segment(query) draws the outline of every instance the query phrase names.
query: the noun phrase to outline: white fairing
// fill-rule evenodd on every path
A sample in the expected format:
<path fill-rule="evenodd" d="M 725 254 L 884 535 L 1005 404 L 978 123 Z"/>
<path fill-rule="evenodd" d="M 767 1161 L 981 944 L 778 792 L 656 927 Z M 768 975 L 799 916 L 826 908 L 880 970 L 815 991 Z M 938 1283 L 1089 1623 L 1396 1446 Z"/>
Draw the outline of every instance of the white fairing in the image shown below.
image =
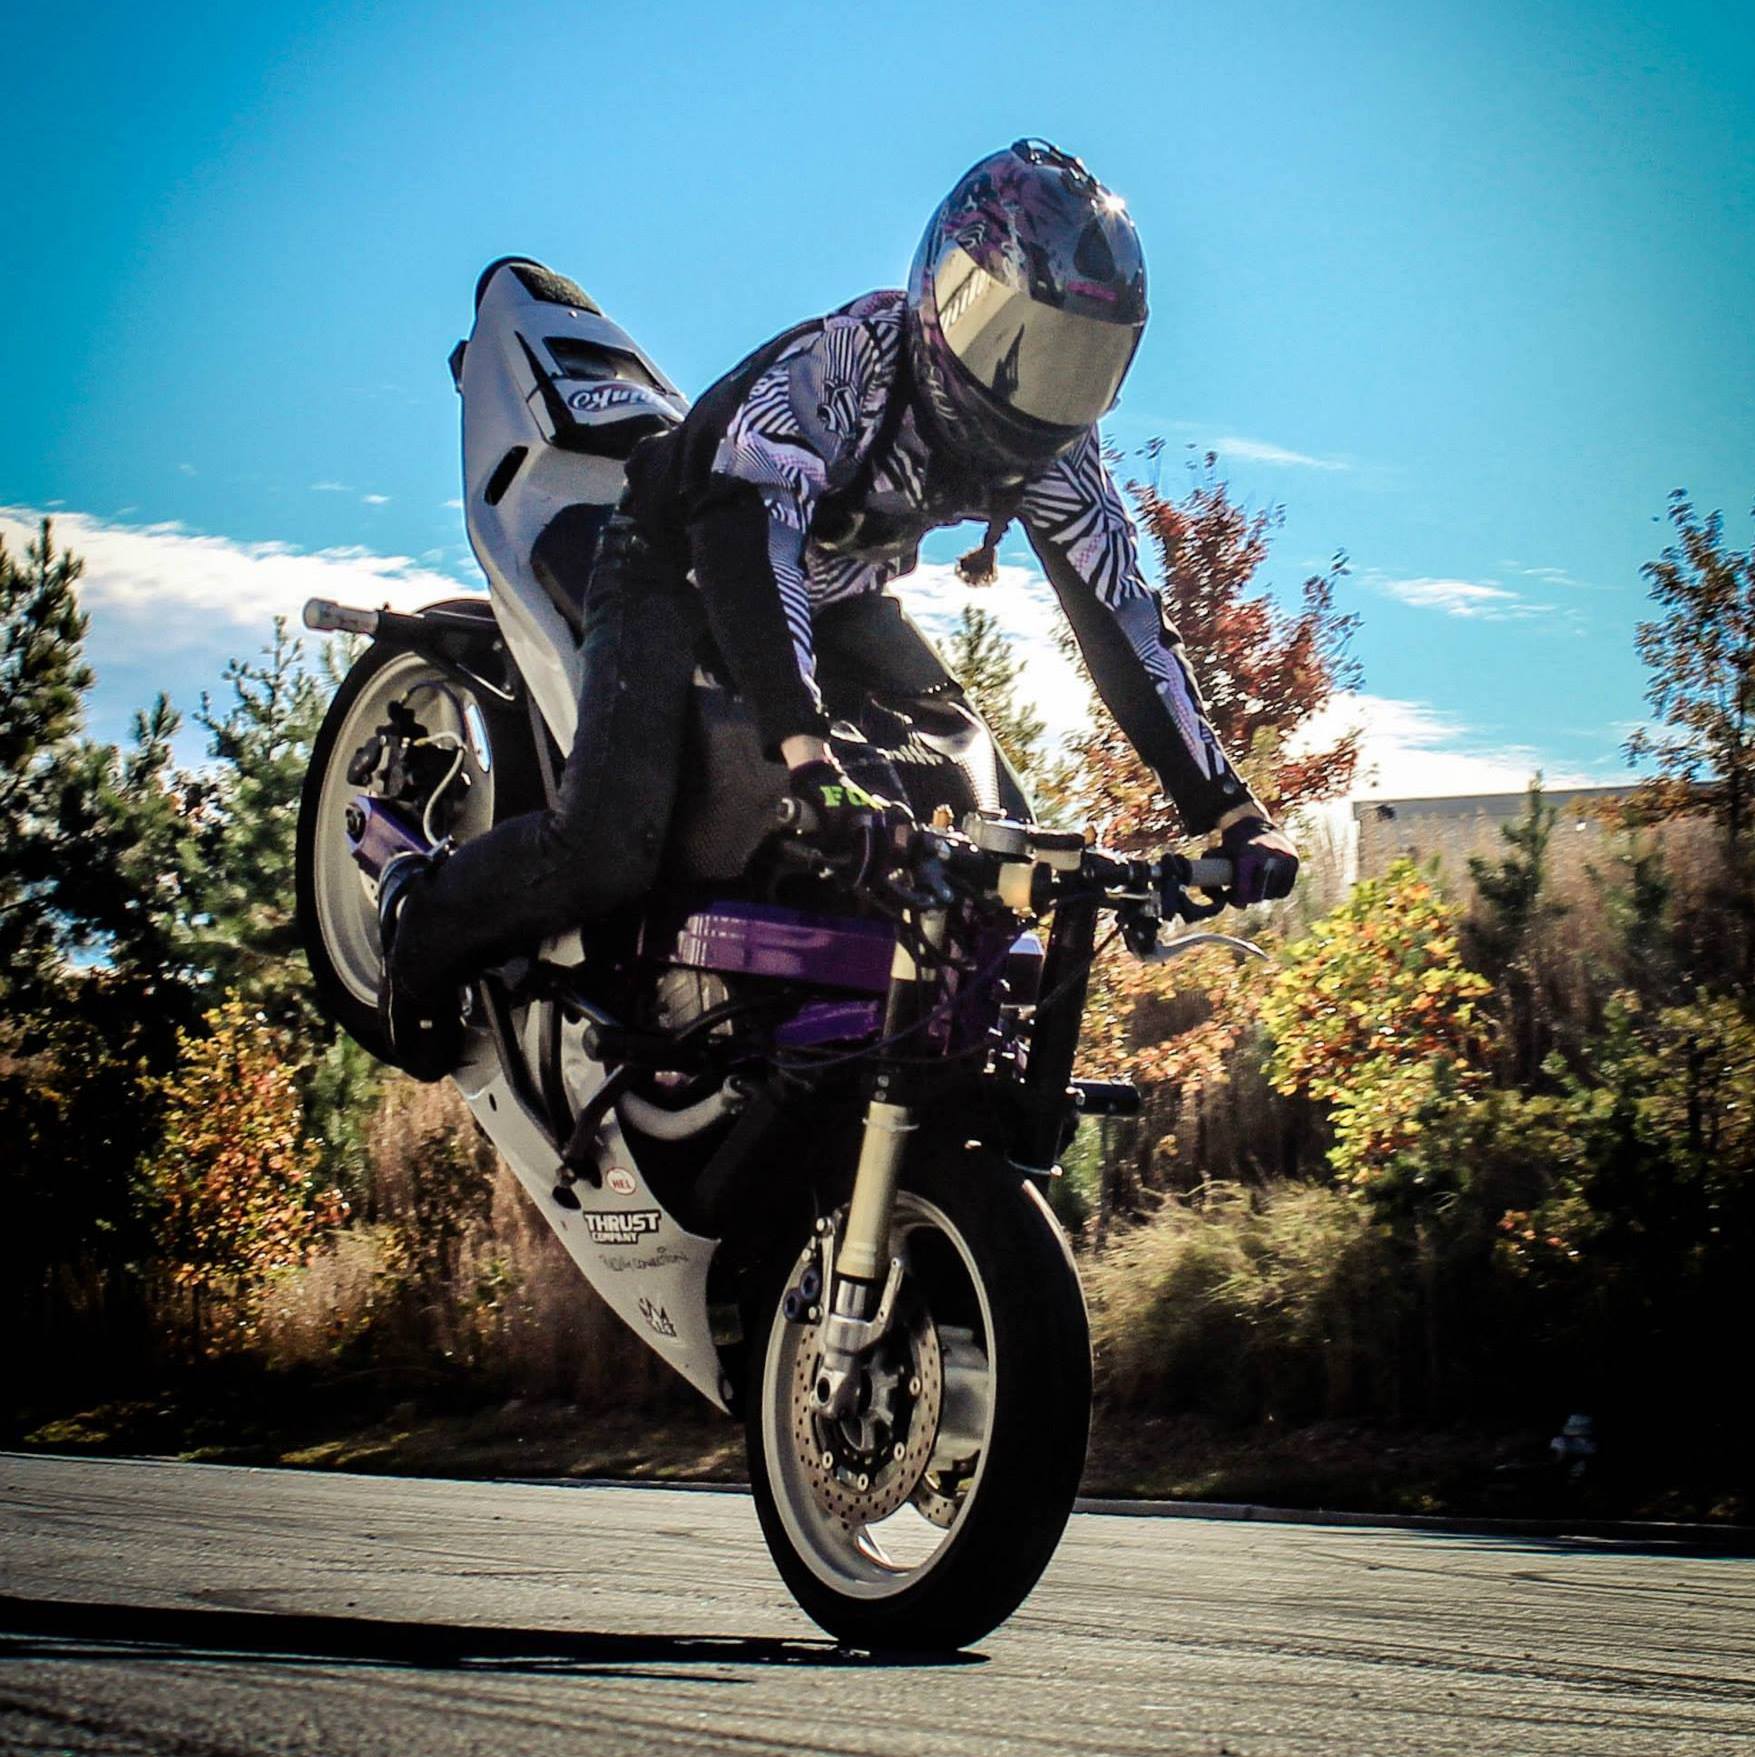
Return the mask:
<path fill-rule="evenodd" d="M 583 677 L 574 635 L 531 569 L 531 549 L 552 518 L 579 503 L 613 507 L 621 495 L 630 421 L 644 430 L 680 422 L 688 403 L 622 329 L 593 310 L 536 297 L 508 261 L 490 272 L 461 364 L 465 509 L 469 538 L 490 585 L 493 610 L 516 663 L 562 752 L 571 746 Z M 612 1112 L 598 1136 L 599 1184 L 576 1182 L 577 1211 L 552 1199 L 560 1168 L 551 1140 L 515 1090 L 484 1031 L 470 1033 L 470 1057 L 453 1077 L 473 1113 L 594 1289 L 623 1320 L 688 1381 L 723 1409 L 727 1399 L 706 1305 L 707 1274 L 717 1242 L 685 1231 L 652 1194 Z M 576 1108 L 602 1083 L 605 1070 L 585 1054 L 576 1028 L 563 1035 L 562 1073 Z M 580 955 L 577 933 L 544 948 L 554 962 L 572 962 Z"/>
<path fill-rule="evenodd" d="M 712 1335 L 706 1296 L 707 1276 L 718 1241 L 692 1234 L 681 1227 L 650 1190 L 612 1112 L 598 1136 L 599 1185 L 582 1180 L 572 1186 L 580 1208 L 567 1210 L 552 1199 L 560 1166 L 548 1136 L 514 1089 L 485 1033 L 473 1033 L 470 1057 L 453 1077 L 472 1112 L 595 1291 L 616 1314 L 686 1380 L 722 1409 L 727 1407 L 727 1390 Z M 576 1105 L 605 1077 L 602 1067 L 583 1055 L 575 1040 L 567 1044 L 563 1068 Z"/>
<path fill-rule="evenodd" d="M 582 679 L 574 636 L 532 572 L 530 554 L 543 529 L 565 508 L 583 503 L 611 507 L 619 500 L 625 476 L 621 452 L 631 424 L 680 423 L 688 402 L 622 328 L 595 311 L 534 296 L 510 260 L 490 272 L 462 359 L 464 505 L 469 540 L 488 580 L 495 614 L 514 658 L 562 752 L 571 746 Z M 601 438 L 602 452 L 582 449 Z"/>

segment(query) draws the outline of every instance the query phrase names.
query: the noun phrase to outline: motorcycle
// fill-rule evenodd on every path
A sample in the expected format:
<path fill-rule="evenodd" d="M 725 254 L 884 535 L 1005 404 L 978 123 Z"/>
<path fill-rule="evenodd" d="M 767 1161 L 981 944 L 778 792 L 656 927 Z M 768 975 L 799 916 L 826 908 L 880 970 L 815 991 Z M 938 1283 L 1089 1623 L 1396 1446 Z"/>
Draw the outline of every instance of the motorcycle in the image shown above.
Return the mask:
<path fill-rule="evenodd" d="M 870 1649 L 954 1649 L 978 1640 L 1017 1609 L 1052 1557 L 1075 1499 L 1089 1434 L 1092 1353 L 1079 1276 L 1043 1194 L 1080 1119 L 1136 1112 L 1131 1086 L 1073 1078 L 1073 1063 L 1102 916 L 1138 956 L 1157 960 L 1223 936 L 1192 932 L 1160 944 L 1165 925 L 1215 913 L 1227 862 L 1123 858 L 1033 823 L 1020 783 L 962 694 L 854 663 L 822 675 L 839 760 L 869 790 L 912 807 L 859 874 L 836 871 L 816 851 L 738 700 L 707 672 L 697 674 L 690 773 L 657 893 L 614 919 L 557 937 L 481 974 L 458 998 L 468 1029 L 454 1084 L 592 1287 L 685 1381 L 746 1428 L 750 1483 L 769 1552 L 800 1607 L 839 1641 Z M 327 709 L 303 792 L 297 846 L 298 920 L 319 994 L 338 1024 L 379 1055 L 377 887 L 387 865 L 552 800 L 576 714 L 583 587 L 633 445 L 682 419 L 688 404 L 652 360 L 573 283 L 526 259 L 502 259 L 482 275 L 473 330 L 450 361 L 462 397 L 466 524 L 490 592 L 407 614 L 311 602 L 306 625 L 368 638 Z M 881 599 L 839 646 L 855 655 L 880 643 Z"/>

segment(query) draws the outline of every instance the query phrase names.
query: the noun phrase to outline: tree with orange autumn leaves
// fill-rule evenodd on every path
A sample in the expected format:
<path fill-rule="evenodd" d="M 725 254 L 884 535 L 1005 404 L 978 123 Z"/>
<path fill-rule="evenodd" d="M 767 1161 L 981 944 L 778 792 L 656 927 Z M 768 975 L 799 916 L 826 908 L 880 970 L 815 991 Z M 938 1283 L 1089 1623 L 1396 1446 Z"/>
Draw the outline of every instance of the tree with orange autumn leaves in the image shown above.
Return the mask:
<path fill-rule="evenodd" d="M 205 1034 L 180 1033 L 180 1066 L 161 1085 L 164 1110 L 162 1143 L 140 1166 L 140 1191 L 159 1263 L 173 1285 L 187 1295 L 191 1352 L 200 1354 L 214 1338 L 221 1308 L 236 1327 L 248 1330 L 247 1296 L 277 1271 L 296 1266 L 347 1214 L 340 1192 L 319 1187 L 320 1149 L 306 1134 L 294 1062 L 260 1014 L 234 996 L 208 1013 Z"/>
<path fill-rule="evenodd" d="M 1210 453 L 1191 465 L 1189 490 L 1178 500 L 1139 480 L 1129 484 L 1167 618 L 1181 634 L 1219 739 L 1275 818 L 1344 794 L 1356 774 L 1361 734 L 1356 728 L 1316 745 L 1303 736 L 1336 696 L 1359 687 L 1361 672 L 1349 649 L 1359 619 L 1336 604 L 1346 560 L 1304 580 L 1296 610 L 1284 610 L 1258 582 L 1284 515 L 1279 507 L 1251 510 L 1234 497 Z M 1147 1092 L 1147 1138 L 1140 1143 L 1145 1158 L 1174 1143 L 1169 1129 L 1201 1092 L 1225 1083 L 1238 1041 L 1254 1030 L 1262 989 L 1259 966 L 1239 966 L 1228 954 L 1201 954 L 1169 966 L 1144 966 L 1113 946 L 1101 959 L 1092 986 L 1080 1063 L 1090 1074 L 1130 1077 Z M 1103 844 L 1132 851 L 1160 850 L 1185 834 L 1174 809 L 1093 691 L 1090 725 L 1070 740 L 1044 791 L 1050 811 L 1063 821 L 1088 825 Z M 1201 996 L 1197 1020 L 1187 1019 L 1189 994 Z M 1173 1029 L 1166 1020 L 1173 1003 L 1179 1013 Z"/>
<path fill-rule="evenodd" d="M 1275 817 L 1340 796 L 1351 786 L 1358 766 L 1360 731 L 1351 729 L 1323 747 L 1305 748 L 1297 740 L 1336 695 L 1359 687 L 1362 672 L 1349 650 L 1359 618 L 1337 608 L 1337 591 L 1348 570 L 1343 556 L 1302 583 L 1298 610 L 1286 612 L 1256 582 L 1284 516 L 1281 507 L 1250 510 L 1234 498 L 1211 453 L 1191 467 L 1192 483 L 1183 499 L 1168 498 L 1147 482 L 1130 482 L 1148 552 L 1156 555 L 1157 584 L 1167 618 L 1180 632 L 1202 691 L 1210 721 L 1222 744 Z M 1052 805 L 1063 816 L 1093 824 L 1106 844 L 1132 850 L 1159 849 L 1184 834 L 1174 810 L 1109 714 L 1094 700 L 1090 728 L 1067 743 L 1065 764 L 1049 790 Z"/>

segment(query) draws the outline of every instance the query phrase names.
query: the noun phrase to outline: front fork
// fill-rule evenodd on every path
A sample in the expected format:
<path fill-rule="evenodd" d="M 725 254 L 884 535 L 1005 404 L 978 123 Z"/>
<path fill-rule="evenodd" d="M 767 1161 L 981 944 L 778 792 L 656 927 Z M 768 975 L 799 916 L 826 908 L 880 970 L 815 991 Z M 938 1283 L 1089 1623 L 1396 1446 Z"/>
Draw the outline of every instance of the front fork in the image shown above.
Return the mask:
<path fill-rule="evenodd" d="M 881 1053 L 872 1075 L 857 1167 L 845 1224 L 836 1249 L 825 1297 L 821 1356 L 813 1398 L 825 1415 L 851 1414 L 858 1390 L 859 1360 L 887 1331 L 902 1272 L 901 1258 L 890 1253 L 890 1242 L 897 1190 L 908 1138 L 919 1126 L 906 1089 L 908 1056 L 918 1057 L 921 1045 L 909 1034 L 925 1017 L 937 988 L 934 970 L 921 968 L 908 945 L 897 939 L 882 1031 L 886 1047 L 901 1039 L 901 1054 Z M 918 941 L 935 954 L 943 948 L 947 916 L 940 908 L 911 916 Z"/>

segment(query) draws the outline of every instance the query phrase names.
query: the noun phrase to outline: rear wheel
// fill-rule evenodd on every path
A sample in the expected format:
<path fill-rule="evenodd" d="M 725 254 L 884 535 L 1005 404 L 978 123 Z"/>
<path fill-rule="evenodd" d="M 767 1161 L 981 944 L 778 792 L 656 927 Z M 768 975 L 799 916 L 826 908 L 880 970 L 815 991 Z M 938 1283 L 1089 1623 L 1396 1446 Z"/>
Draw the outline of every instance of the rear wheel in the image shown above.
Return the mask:
<path fill-rule="evenodd" d="M 812 1401 L 819 1347 L 815 1324 L 787 1320 L 780 1298 L 811 1266 L 814 1243 L 796 1259 L 752 1333 L 767 1343 L 752 1350 L 748 1424 L 751 1481 L 764 1534 L 782 1576 L 805 1612 L 849 1645 L 878 1649 L 948 1649 L 975 1642 L 1010 1615 L 1035 1584 L 1059 1541 L 1078 1489 L 1088 1434 L 1092 1378 L 1088 1326 L 1077 1274 L 1063 1236 L 1033 1184 L 970 1159 L 911 1174 L 898 1198 L 890 1250 L 905 1263 L 891 1331 L 865 1364 L 857 1416 L 827 1420 Z"/>
<path fill-rule="evenodd" d="M 363 793 L 382 790 L 379 783 L 350 781 L 348 766 L 397 710 L 405 710 L 438 746 L 461 757 L 458 776 L 435 790 L 443 795 L 432 825 L 460 841 L 479 834 L 509 811 L 520 809 L 528 789 L 517 770 L 523 751 L 518 720 L 428 660 L 404 649 L 373 645 L 350 668 L 330 705 L 315 742 L 302 793 L 296 845 L 297 920 L 316 989 L 330 1016 L 374 1056 L 387 1058 L 375 1008 L 381 967 L 375 886 L 353 859 L 346 829 L 347 808 Z M 484 604 L 467 601 L 443 607 L 492 616 Z M 424 811 L 428 797 L 416 794 L 411 808 Z"/>

